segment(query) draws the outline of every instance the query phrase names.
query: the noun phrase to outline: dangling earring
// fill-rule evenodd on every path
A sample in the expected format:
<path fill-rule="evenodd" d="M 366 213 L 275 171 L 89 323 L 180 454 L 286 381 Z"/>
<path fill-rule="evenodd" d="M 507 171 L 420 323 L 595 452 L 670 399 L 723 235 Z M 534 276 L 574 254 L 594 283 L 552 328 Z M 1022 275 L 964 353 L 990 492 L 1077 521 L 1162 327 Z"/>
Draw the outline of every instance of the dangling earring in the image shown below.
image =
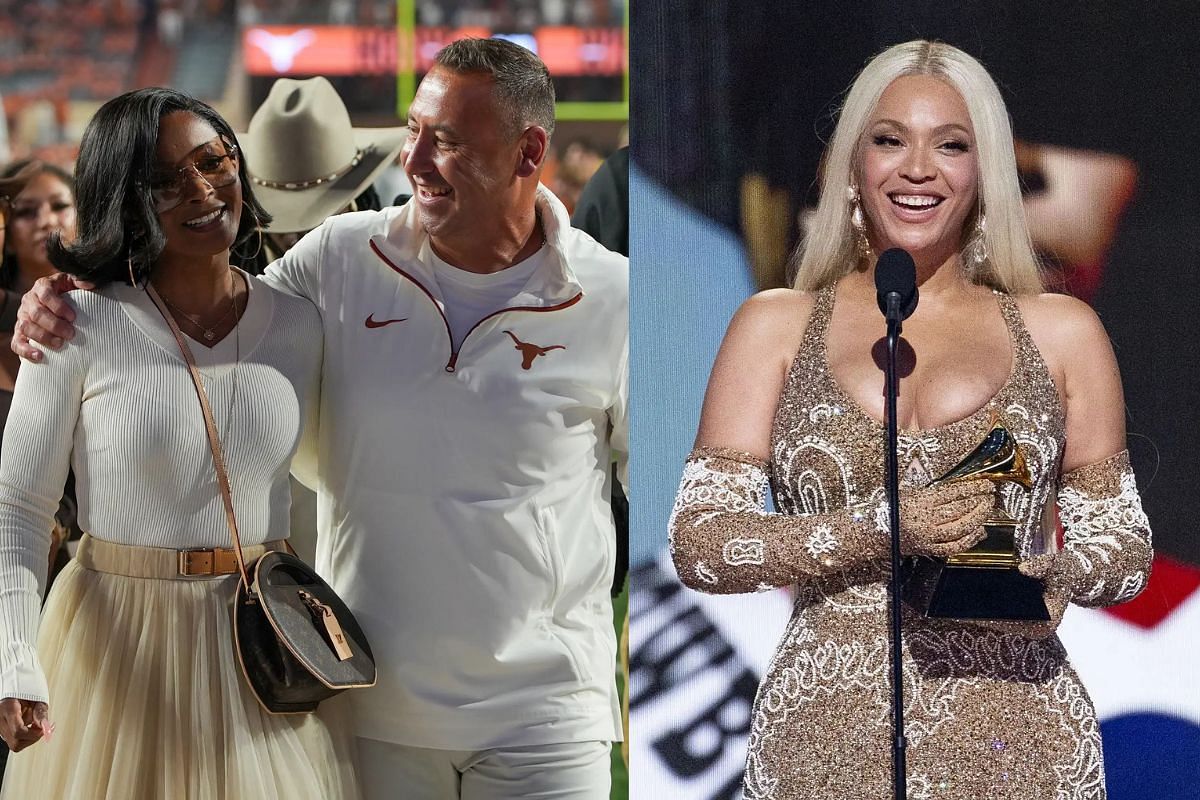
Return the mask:
<path fill-rule="evenodd" d="M 250 212 L 254 221 L 254 230 L 257 236 L 257 246 L 253 253 L 247 256 L 243 256 L 239 254 L 239 256 L 245 264 L 249 264 L 255 260 L 262 251 L 263 247 L 263 239 L 262 226 L 260 220 L 252 207 L 245 206 Z"/>
<path fill-rule="evenodd" d="M 963 256 L 963 262 L 968 274 L 974 274 L 983 268 L 989 257 L 986 235 L 986 219 L 984 214 L 981 210 L 976 220 L 975 229 L 970 240 L 964 249 Z"/>
<path fill-rule="evenodd" d="M 851 207 L 851 215 L 850 220 L 854 233 L 856 246 L 860 259 L 869 260 L 871 255 L 871 247 L 866 232 L 865 221 L 858 189 L 853 183 L 847 186 L 847 199 Z"/>
<path fill-rule="evenodd" d="M 137 271 L 133 262 L 134 251 L 137 243 L 147 238 L 143 229 L 139 224 L 129 222 L 129 237 L 127 241 L 127 269 L 131 288 L 145 288 L 145 283 L 139 284 L 137 277 Z M 145 271 L 144 281 L 148 282 L 151 269 L 147 264 Z"/>

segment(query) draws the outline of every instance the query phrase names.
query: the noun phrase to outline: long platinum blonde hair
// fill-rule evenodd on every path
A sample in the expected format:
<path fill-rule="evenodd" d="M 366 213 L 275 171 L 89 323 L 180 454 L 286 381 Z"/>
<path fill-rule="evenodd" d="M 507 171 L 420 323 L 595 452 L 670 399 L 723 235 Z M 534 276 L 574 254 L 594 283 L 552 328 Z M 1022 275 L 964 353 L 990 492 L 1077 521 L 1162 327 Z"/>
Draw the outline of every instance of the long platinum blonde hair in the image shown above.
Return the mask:
<path fill-rule="evenodd" d="M 945 81 L 964 99 L 974 130 L 979 170 L 979 206 L 966 220 L 962 246 L 967 246 L 980 211 L 985 215 L 984 237 L 987 259 L 966 274 L 970 281 L 1019 295 L 1043 291 L 1040 265 L 1032 247 L 1021 198 L 1011 128 L 1005 104 L 993 79 L 977 60 L 955 47 L 942 43 L 918 40 L 892 46 L 872 59 L 857 77 L 847 95 L 826 154 L 818 207 L 793 258 L 797 264 L 794 288 L 811 291 L 825 287 L 854 270 L 861 263 L 846 189 L 854 182 L 864 130 L 883 92 L 897 77 L 928 74 Z"/>

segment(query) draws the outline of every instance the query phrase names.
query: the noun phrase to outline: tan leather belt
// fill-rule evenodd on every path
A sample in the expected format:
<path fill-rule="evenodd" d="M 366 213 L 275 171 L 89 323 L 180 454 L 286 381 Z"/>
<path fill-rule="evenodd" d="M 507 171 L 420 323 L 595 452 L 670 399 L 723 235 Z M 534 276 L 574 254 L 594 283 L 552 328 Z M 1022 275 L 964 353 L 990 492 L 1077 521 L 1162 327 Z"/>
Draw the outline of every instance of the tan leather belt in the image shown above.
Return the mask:
<path fill-rule="evenodd" d="M 231 548 L 220 548 L 185 550 L 128 545 L 97 539 L 86 532 L 80 542 L 76 557 L 82 567 L 93 570 L 136 577 L 166 579 L 194 579 L 215 578 L 238 573 L 235 551 Z M 286 543 L 282 540 L 272 540 L 263 544 L 244 547 L 243 552 L 248 564 L 270 550 L 286 550 Z"/>
<path fill-rule="evenodd" d="M 178 571 L 181 576 L 193 577 L 198 576 L 212 576 L 232 574 L 238 572 L 238 564 L 235 551 L 229 548 L 213 548 L 202 550 L 188 550 L 178 551 Z M 247 559 L 255 558 L 248 552 L 252 549 L 248 547 L 244 549 Z"/>

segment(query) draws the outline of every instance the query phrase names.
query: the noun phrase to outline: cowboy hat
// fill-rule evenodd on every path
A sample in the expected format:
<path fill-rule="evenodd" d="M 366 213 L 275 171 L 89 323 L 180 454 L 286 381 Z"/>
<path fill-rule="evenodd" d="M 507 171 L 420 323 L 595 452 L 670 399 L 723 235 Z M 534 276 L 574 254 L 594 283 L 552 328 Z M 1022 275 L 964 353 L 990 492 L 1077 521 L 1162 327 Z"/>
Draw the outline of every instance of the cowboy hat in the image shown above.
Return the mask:
<path fill-rule="evenodd" d="M 407 136 L 407 128 L 353 128 L 344 103 L 326 77 L 316 77 L 304 80 L 279 78 L 249 123 L 248 131 L 239 137 L 255 196 L 274 218 L 268 229 L 274 233 L 303 232 L 314 228 L 345 207 L 394 161 Z"/>

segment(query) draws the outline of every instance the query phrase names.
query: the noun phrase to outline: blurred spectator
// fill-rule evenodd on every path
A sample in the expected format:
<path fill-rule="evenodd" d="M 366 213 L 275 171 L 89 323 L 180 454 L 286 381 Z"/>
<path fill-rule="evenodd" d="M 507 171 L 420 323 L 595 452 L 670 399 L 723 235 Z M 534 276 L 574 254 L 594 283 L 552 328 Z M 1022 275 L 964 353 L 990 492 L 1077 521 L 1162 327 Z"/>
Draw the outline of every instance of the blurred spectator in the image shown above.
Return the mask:
<path fill-rule="evenodd" d="M 5 250 L 7 227 L 11 218 L 12 201 L 21 191 L 27 182 L 40 167 L 40 163 L 27 163 L 24 168 L 16 167 L 4 170 L 4 177 L 0 178 L 0 253 Z M 2 291 L 3 298 L 0 302 L 0 336 L 10 337 L 15 323 L 20 294 L 16 292 Z M 0 369 L 3 373 L 0 381 L 4 388 L 0 389 L 0 394 L 5 395 L 0 401 L 0 411 L 7 411 L 7 400 L 11 398 L 11 385 L 20 361 L 0 353 Z"/>
<path fill-rule="evenodd" d="M 622 146 L 604 161 L 584 186 L 571 220 L 573 226 L 586 232 L 603 246 L 628 257 L 628 218 L 629 214 L 628 183 L 629 155 L 627 146 Z M 629 568 L 629 503 L 614 466 L 612 477 L 611 507 L 614 520 L 616 541 L 616 558 L 611 594 L 615 598 L 623 591 Z M 622 713 L 625 736 L 621 744 L 622 755 L 627 766 L 629 761 L 629 659 L 628 654 L 629 618 L 627 614 L 623 622 L 619 650 L 619 659 L 624 680 L 622 694 Z"/>
<path fill-rule="evenodd" d="M 32 141 L 25 141 L 20 130 L 13 130 L 14 152 L 20 153 L 45 143 L 46 134 L 60 137 L 68 99 L 101 99 L 123 90 L 133 76 L 138 49 L 138 33 L 142 4 L 131 0 L 92 2 L 88 0 L 68 0 L 34 3 L 0 0 L 0 90 L 5 96 L 4 108 L 10 119 L 20 119 L 28 107 L 47 100 L 55 107 L 44 118 L 36 111 Z M 49 143 L 57 143 L 62 138 L 53 138 Z"/>
<path fill-rule="evenodd" d="M 76 220 L 73 178 L 64 169 L 48 164 L 42 164 L 27 177 L 25 187 L 13 198 L 8 216 L 2 261 L 0 265 L 0 286 L 23 293 L 29 289 L 37 278 L 57 272 L 48 259 L 46 245 L 51 233 L 60 232 L 68 241 L 74 237 Z M 17 162 L 4 171 L 3 177 L 12 177 L 28 166 L 30 162 Z"/>
<path fill-rule="evenodd" d="M 600 25 L 609 26 L 621 25 L 624 15 L 624 4 L 618 0 L 516 0 L 500 3 L 489 0 L 425 0 L 417 5 L 417 23 L 426 26 L 470 27 L 479 26 L 506 32 L 529 31 L 541 26 L 575 25 L 586 26 Z"/>
<path fill-rule="evenodd" d="M 0 288 L 4 289 L 5 300 L 0 319 L 0 334 L 6 343 L 12 332 L 19 298 L 37 278 L 57 271 L 47 258 L 46 244 L 51 233 L 58 232 L 69 242 L 75 234 L 74 182 L 70 175 L 58 167 L 40 162 L 20 161 L 0 172 L 0 195 L 12 198 L 0 201 L 0 209 L 4 209 L 4 227 L 0 234 L 0 247 L 3 251 L 3 260 L 0 264 Z M 73 487 L 73 477 L 69 477 L 56 519 L 48 560 L 48 585 L 68 559 L 65 541 L 79 538 Z M 0 431 L 8 416 L 20 360 L 10 351 L 0 353 Z"/>
<path fill-rule="evenodd" d="M 237 12 L 237 20 L 240 27 L 249 27 L 261 24 L 263 22 L 261 12 L 255 0 L 242 0 L 238 3 Z"/>
<path fill-rule="evenodd" d="M 629 252 L 628 243 L 628 174 L 629 162 L 628 147 L 622 147 L 603 162 L 583 188 L 571 220 L 573 226 L 586 232 L 603 246 L 628 257 Z M 621 590 L 628 570 L 629 548 L 628 534 L 629 526 L 629 509 L 628 502 L 614 469 L 612 503 L 616 532 L 617 555 L 612 590 L 614 598 Z"/>
<path fill-rule="evenodd" d="M 577 139 L 569 142 L 563 150 L 558 162 L 558 167 L 550 187 L 569 210 L 573 212 L 576 203 L 584 186 L 604 161 L 605 154 L 586 139 Z"/>
<path fill-rule="evenodd" d="M 178 45 L 181 39 L 183 26 L 183 12 L 180 6 L 180 0 L 159 0 L 159 6 L 157 20 L 158 35 L 163 43 L 169 46 L 174 47 Z"/>
<path fill-rule="evenodd" d="M 629 151 L 626 145 L 617 150 L 603 162 L 583 188 L 572 216 L 572 225 L 585 231 L 607 248 L 628 256 L 629 252 L 628 187 Z"/>
<path fill-rule="evenodd" d="M 332 0 L 329 5 L 329 20 L 332 25 L 349 25 L 354 23 L 354 4 L 353 0 Z"/>
<path fill-rule="evenodd" d="M 567 0 L 541 0 L 540 7 L 543 19 L 547 25 L 556 26 L 560 26 L 565 24 L 567 20 Z"/>
<path fill-rule="evenodd" d="M 392 0 L 334 0 L 328 3 L 304 3 L 297 0 L 240 0 L 237 17 L 242 25 L 359 25 L 393 27 L 396 23 L 396 3 Z M 423 3 L 420 8 L 424 9 L 431 3 Z M 446 2 L 437 2 L 436 5 L 445 6 Z"/>
<path fill-rule="evenodd" d="M 587 27 L 596 23 L 596 15 L 595 10 L 590 0 L 585 0 L 582 2 L 578 2 L 573 5 L 573 23 L 582 27 Z"/>
<path fill-rule="evenodd" d="M 418 3 L 417 10 L 418 20 L 424 25 L 434 27 L 441 26 L 445 20 L 444 7 L 442 3 L 437 0 L 422 0 Z"/>

